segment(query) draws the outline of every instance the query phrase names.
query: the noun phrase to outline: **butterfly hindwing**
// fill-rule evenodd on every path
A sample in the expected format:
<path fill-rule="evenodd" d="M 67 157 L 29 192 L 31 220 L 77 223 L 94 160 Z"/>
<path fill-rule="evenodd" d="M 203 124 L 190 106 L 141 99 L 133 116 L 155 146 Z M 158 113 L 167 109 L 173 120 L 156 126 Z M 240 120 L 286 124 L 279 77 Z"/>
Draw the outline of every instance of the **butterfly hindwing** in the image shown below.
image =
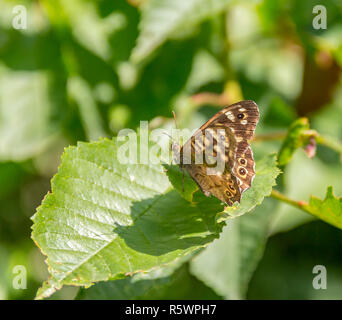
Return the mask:
<path fill-rule="evenodd" d="M 201 165 L 184 165 L 184 167 L 197 184 L 203 193 L 207 196 L 211 194 L 222 201 L 230 205 L 237 201 L 240 201 L 241 195 L 237 181 L 235 177 L 226 171 L 221 175 L 208 175 L 206 171 L 206 167 Z"/>
<path fill-rule="evenodd" d="M 236 142 L 229 128 L 222 126 L 216 126 L 212 125 L 204 130 L 199 130 L 188 140 L 183 149 L 191 151 L 191 164 L 184 164 L 182 165 L 189 173 L 196 182 L 202 191 L 207 195 L 213 194 L 216 197 L 227 204 L 231 205 L 236 201 L 240 201 L 241 195 L 237 180 L 235 176 L 231 174 L 231 169 L 235 163 L 233 161 L 236 148 Z M 203 164 L 196 164 L 199 160 L 203 160 Z M 183 159 L 188 158 L 183 153 Z M 218 162 L 222 166 L 217 166 Z M 210 161 L 212 157 L 214 161 Z"/>
<path fill-rule="evenodd" d="M 236 178 L 241 192 L 242 193 L 251 186 L 253 179 L 255 175 L 255 168 L 252 150 L 251 149 L 249 145 L 244 152 L 236 159 L 235 164 L 232 171 Z"/>

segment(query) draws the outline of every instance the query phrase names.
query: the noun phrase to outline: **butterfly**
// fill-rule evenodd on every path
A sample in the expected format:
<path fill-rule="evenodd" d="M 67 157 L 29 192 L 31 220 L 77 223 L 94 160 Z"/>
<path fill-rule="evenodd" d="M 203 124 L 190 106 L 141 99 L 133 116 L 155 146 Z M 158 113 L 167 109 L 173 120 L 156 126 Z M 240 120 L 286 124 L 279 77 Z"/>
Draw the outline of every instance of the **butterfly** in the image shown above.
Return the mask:
<path fill-rule="evenodd" d="M 182 147 L 178 144 L 172 143 L 172 149 L 182 170 L 186 170 L 199 187 L 202 192 L 207 196 L 212 195 L 231 207 L 235 202 L 240 202 L 242 193 L 247 190 L 251 186 L 255 173 L 255 165 L 252 150 L 248 142 L 253 138 L 255 129 L 259 119 L 259 110 L 257 104 L 253 101 L 249 100 L 245 100 L 236 103 L 224 108 L 216 114 L 200 127 Z"/>

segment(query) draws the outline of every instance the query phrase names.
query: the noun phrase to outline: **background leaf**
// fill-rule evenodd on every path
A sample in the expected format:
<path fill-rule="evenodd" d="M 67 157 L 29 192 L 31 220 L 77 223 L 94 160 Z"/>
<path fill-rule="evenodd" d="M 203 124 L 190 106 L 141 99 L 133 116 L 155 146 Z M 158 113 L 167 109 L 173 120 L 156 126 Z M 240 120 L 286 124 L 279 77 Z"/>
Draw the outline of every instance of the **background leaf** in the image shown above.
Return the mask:
<path fill-rule="evenodd" d="M 165 277 L 159 277 L 155 279 L 149 279 L 148 275 L 141 274 L 134 277 L 118 280 L 99 283 L 88 289 L 81 289 L 77 299 L 84 300 L 102 299 L 111 300 L 125 299 L 132 300 L 151 300 L 194 299 L 202 299 L 204 296 L 207 299 L 222 299 L 220 297 L 189 273 L 187 264 L 181 267 L 181 268 L 170 275 Z"/>
<path fill-rule="evenodd" d="M 0 65 L 0 133 L 1 137 L 0 144 L 0 159 L 5 160 L 13 160 L 18 161 L 25 160 L 40 152 L 46 148 L 53 138 L 56 138 L 59 130 L 59 122 L 53 119 L 54 111 L 54 105 L 57 101 L 53 102 L 50 96 L 50 91 L 53 87 L 53 82 L 51 76 L 48 72 L 40 71 L 24 71 L 14 72 Z"/>
<path fill-rule="evenodd" d="M 142 8 L 142 19 L 140 25 L 140 34 L 138 38 L 136 47 L 133 50 L 131 58 L 136 62 L 140 62 L 153 52 L 154 50 L 169 38 L 174 31 L 184 32 L 184 28 L 188 29 L 206 19 L 217 14 L 227 8 L 231 1 L 229 0 L 212 0 L 208 1 L 204 0 L 190 0 L 186 1 L 178 0 L 171 1 L 163 0 L 151 0 Z"/>
<path fill-rule="evenodd" d="M 271 237 L 268 241 L 264 256 L 257 268 L 249 285 L 247 299 L 279 299 L 283 300 L 290 299 L 302 299 L 306 300 L 319 299 L 323 300 L 330 299 L 342 299 L 342 293 L 340 289 L 342 284 L 342 274 L 340 266 L 342 259 L 340 248 L 342 244 L 342 231 L 321 221 L 317 220 L 300 226 L 288 232 L 283 232 Z M 312 269 L 317 265 L 321 265 L 325 266 L 328 273 L 326 290 L 318 290 L 314 289 L 312 283 L 315 276 Z"/>
<path fill-rule="evenodd" d="M 277 203 L 274 199 L 267 199 L 251 213 L 246 214 L 236 219 L 229 220 L 220 237 L 211 244 L 191 261 L 191 272 L 219 294 L 227 299 L 244 299 L 246 296 L 248 283 L 259 261 L 262 257 L 268 234 L 268 230 L 270 222 L 276 211 Z"/>

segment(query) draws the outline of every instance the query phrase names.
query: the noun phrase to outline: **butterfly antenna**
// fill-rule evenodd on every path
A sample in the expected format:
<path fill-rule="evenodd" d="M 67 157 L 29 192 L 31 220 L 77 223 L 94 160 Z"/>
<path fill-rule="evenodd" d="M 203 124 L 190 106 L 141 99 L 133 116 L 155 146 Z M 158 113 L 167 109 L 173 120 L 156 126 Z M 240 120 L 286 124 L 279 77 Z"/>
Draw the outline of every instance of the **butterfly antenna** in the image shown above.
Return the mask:
<path fill-rule="evenodd" d="M 178 128 L 176 118 L 176 116 L 175 111 L 172 111 L 175 123 L 175 126 L 177 130 Z"/>
<path fill-rule="evenodd" d="M 173 137 L 165 131 L 161 132 L 166 135 L 173 141 L 174 141 Z"/>

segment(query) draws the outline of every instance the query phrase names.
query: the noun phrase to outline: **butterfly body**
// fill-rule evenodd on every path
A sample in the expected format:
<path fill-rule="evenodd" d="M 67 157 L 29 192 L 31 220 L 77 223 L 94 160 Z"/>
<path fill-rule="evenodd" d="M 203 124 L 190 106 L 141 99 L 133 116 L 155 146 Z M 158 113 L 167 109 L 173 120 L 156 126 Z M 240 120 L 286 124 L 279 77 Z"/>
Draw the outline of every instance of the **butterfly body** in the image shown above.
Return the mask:
<path fill-rule="evenodd" d="M 210 196 L 211 194 L 230 206 L 236 202 L 240 202 L 242 193 L 250 187 L 255 174 L 253 154 L 249 142 L 253 138 L 255 129 L 259 119 L 259 112 L 257 104 L 250 100 L 245 100 L 226 107 L 217 113 L 197 130 L 189 140 L 181 147 L 174 145 L 172 149 L 178 153 L 179 164 L 182 169 L 187 171 L 205 195 Z"/>

